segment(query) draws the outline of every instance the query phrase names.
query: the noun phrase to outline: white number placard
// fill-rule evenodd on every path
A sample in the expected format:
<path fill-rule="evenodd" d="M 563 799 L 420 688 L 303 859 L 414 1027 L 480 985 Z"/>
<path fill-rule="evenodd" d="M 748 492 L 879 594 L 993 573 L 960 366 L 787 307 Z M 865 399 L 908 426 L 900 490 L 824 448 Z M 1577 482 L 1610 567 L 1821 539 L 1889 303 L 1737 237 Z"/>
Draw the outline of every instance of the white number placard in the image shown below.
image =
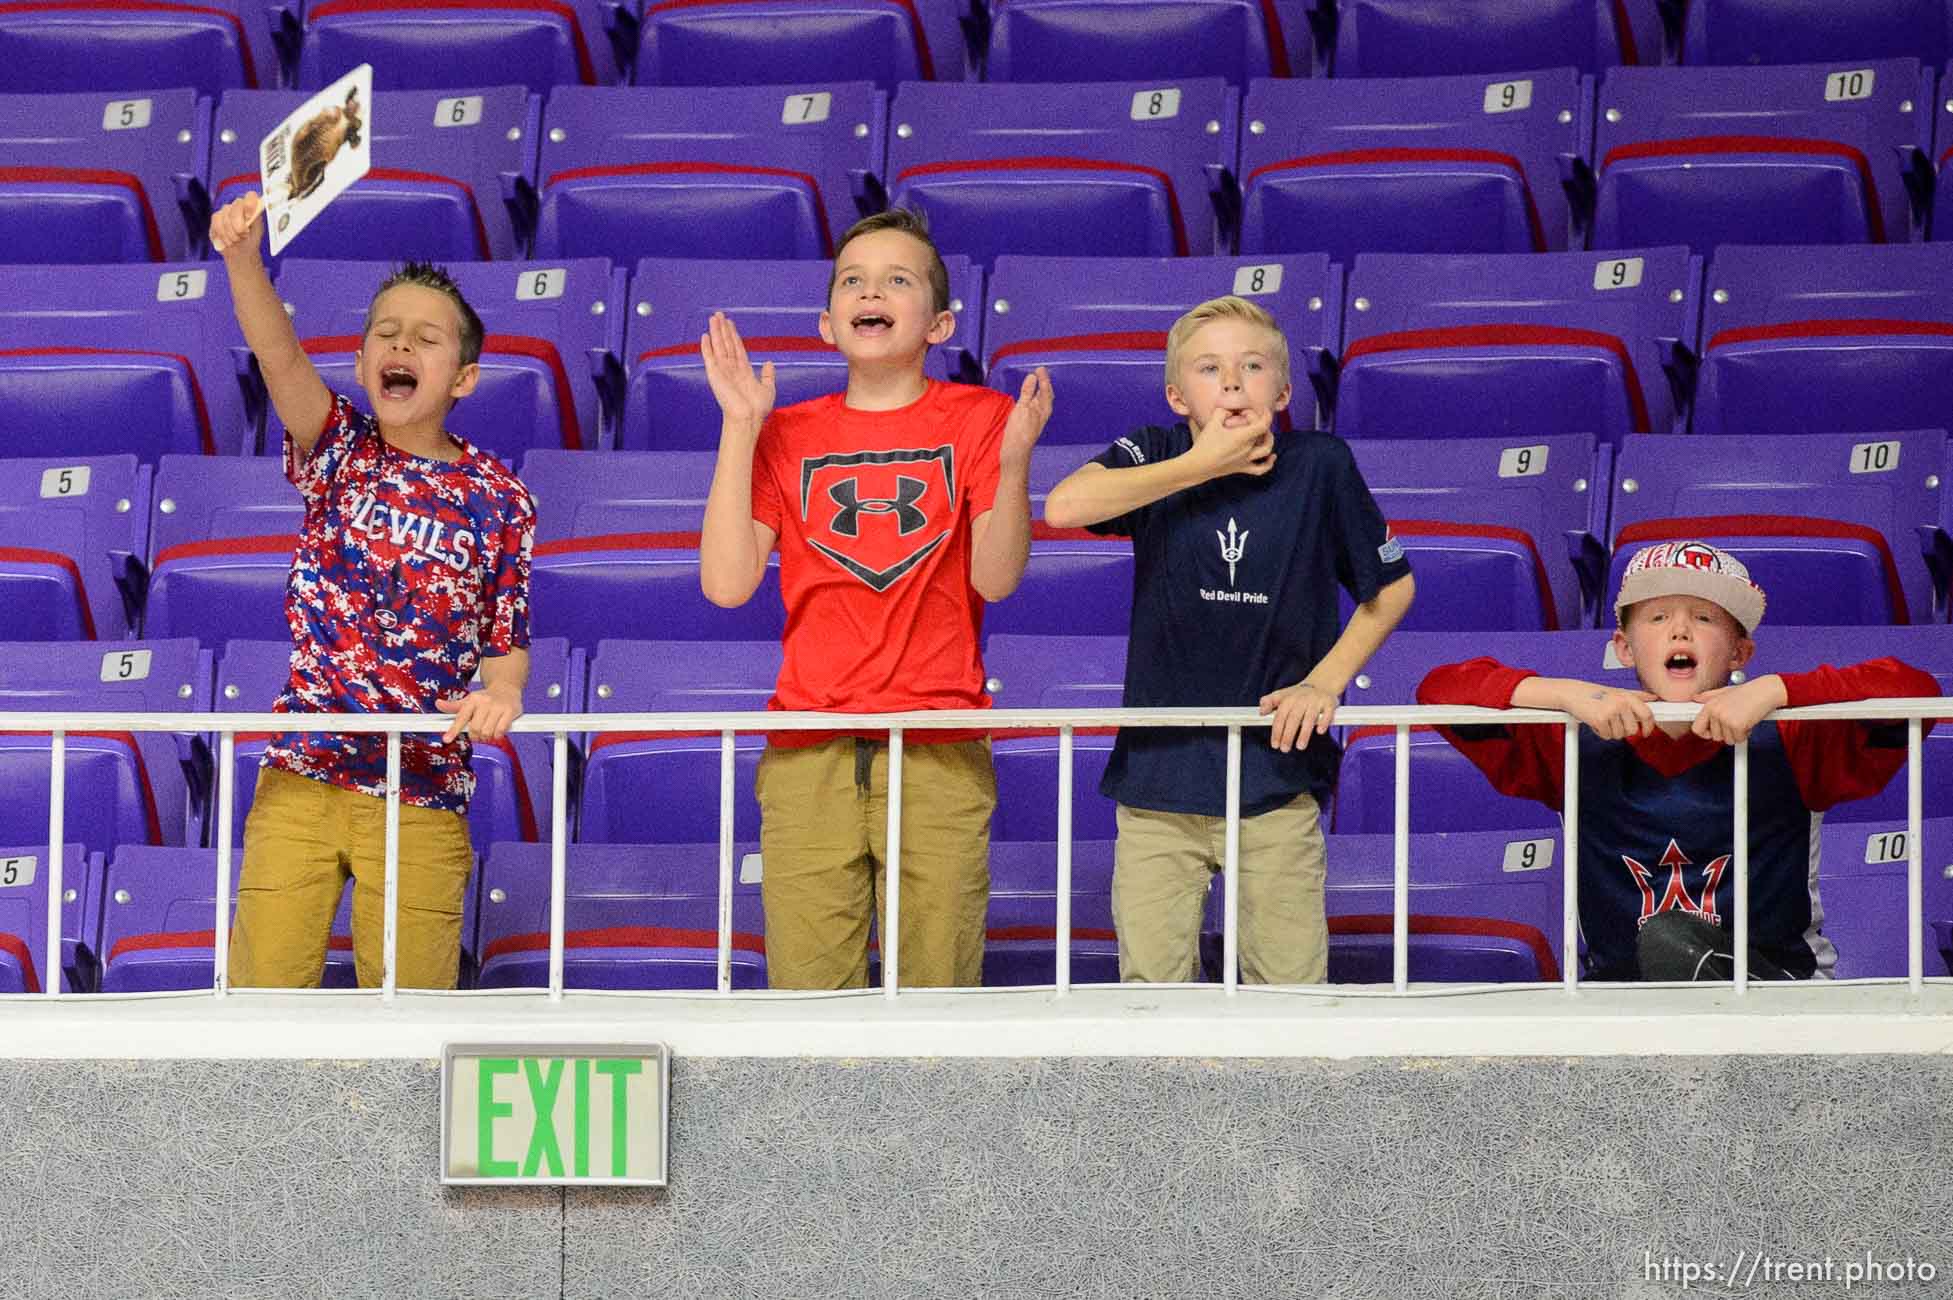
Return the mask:
<path fill-rule="evenodd" d="M 1638 287 L 1643 279 L 1644 259 L 1639 257 L 1602 260 L 1596 264 L 1593 285 L 1595 290 L 1624 289 Z"/>
<path fill-rule="evenodd" d="M 1834 102 L 1863 100 L 1871 97 L 1875 83 L 1875 69 L 1867 67 L 1828 73 L 1825 83 L 1825 100 Z"/>
<path fill-rule="evenodd" d="M 1903 831 L 1875 832 L 1867 838 L 1864 861 L 1869 865 L 1883 864 L 1907 860 L 1908 854 L 1907 834 Z"/>
<path fill-rule="evenodd" d="M 1181 91 L 1173 87 L 1163 87 L 1157 89 L 1137 91 L 1132 97 L 1130 116 L 1134 121 L 1145 121 L 1172 118 L 1178 116 L 1181 99 Z"/>
<path fill-rule="evenodd" d="M 109 101 L 105 106 L 102 121 L 102 128 L 107 131 L 138 129 L 148 128 L 151 121 L 153 100 L 147 98 Z"/>
<path fill-rule="evenodd" d="M 536 301 L 561 297 L 565 290 L 567 275 L 566 268 L 548 268 L 524 271 L 519 276 L 516 293 L 517 301 Z"/>
<path fill-rule="evenodd" d="M 1529 840 L 1508 842 L 1504 850 L 1503 870 L 1507 872 L 1520 872 L 1549 869 L 1553 865 L 1555 842 L 1551 837 Z"/>
<path fill-rule="evenodd" d="M 0 888 L 19 888 L 31 885 L 36 877 L 38 861 L 34 856 L 9 856 L 0 858 Z"/>
<path fill-rule="evenodd" d="M 788 125 L 824 122 L 830 117 L 832 104 L 832 93 L 823 92 L 800 92 L 787 95 L 783 104 L 782 123 Z"/>
<path fill-rule="evenodd" d="M 1545 473 L 1550 449 L 1548 445 L 1541 444 L 1528 446 L 1506 448 L 1501 451 L 1498 472 L 1500 478 L 1539 476 Z"/>
<path fill-rule="evenodd" d="M 1279 292 L 1282 282 L 1283 268 L 1279 263 L 1239 267 L 1235 274 L 1232 291 L 1235 296 L 1250 296 Z"/>
<path fill-rule="evenodd" d="M 433 126 L 438 127 L 464 127 L 475 126 L 481 121 L 483 109 L 483 97 L 476 95 L 444 98 L 438 100 L 435 109 Z"/>
<path fill-rule="evenodd" d="M 84 465 L 51 467 L 42 472 L 39 495 L 45 499 L 71 497 L 85 495 L 89 488 L 91 473 L 90 467 Z"/>
<path fill-rule="evenodd" d="M 761 883 L 763 876 L 763 866 L 762 855 L 756 851 L 742 856 L 739 866 L 739 884 L 752 884 Z"/>
<path fill-rule="evenodd" d="M 122 682 L 144 680 L 150 675 L 152 652 L 148 650 L 110 651 L 101 657 L 100 680 L 104 682 Z"/>
<path fill-rule="evenodd" d="M 1530 108 L 1534 84 L 1531 79 L 1490 83 L 1485 89 L 1483 104 L 1483 111 L 1488 114 L 1520 111 Z"/>
<path fill-rule="evenodd" d="M 1900 457 L 1901 443 L 1897 441 L 1881 441 L 1856 444 L 1852 448 L 1849 469 L 1853 474 L 1891 472 L 1898 468 Z"/>
<path fill-rule="evenodd" d="M 159 276 L 156 293 L 156 301 L 161 302 L 193 301 L 204 297 L 207 289 L 208 273 L 204 269 L 169 271 Z"/>

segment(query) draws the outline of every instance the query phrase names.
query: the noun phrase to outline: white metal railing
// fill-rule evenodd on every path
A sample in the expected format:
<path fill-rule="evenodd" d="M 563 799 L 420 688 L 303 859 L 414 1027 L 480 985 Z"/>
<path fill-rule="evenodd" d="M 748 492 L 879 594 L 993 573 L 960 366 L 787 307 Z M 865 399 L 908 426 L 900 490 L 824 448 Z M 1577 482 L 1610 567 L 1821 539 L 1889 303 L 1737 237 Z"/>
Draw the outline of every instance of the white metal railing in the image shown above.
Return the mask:
<path fill-rule="evenodd" d="M 1226 737 L 1223 958 L 1225 995 L 1237 993 L 1238 889 L 1242 732 L 1269 726 L 1271 718 L 1243 709 L 999 709 L 880 714 L 753 712 L 738 713 L 526 715 L 511 730 L 553 738 L 548 999 L 563 999 L 568 817 L 568 745 L 572 734 L 624 731 L 718 734 L 720 744 L 717 994 L 731 997 L 734 741 L 739 734 L 793 731 L 886 731 L 889 737 L 887 923 L 882 939 L 884 997 L 899 996 L 899 951 L 901 775 L 904 737 L 909 731 L 1054 729 L 1059 739 L 1055 994 L 1070 991 L 1073 745 L 1076 726 L 1225 727 Z M 0 712 L 0 730 L 51 735 L 45 978 L 39 997 L 64 998 L 61 983 L 66 732 L 76 730 L 218 735 L 213 995 L 226 998 L 236 734 L 240 732 L 385 733 L 387 737 L 383 974 L 379 997 L 391 1002 L 397 994 L 398 856 L 401 734 L 445 732 L 453 719 L 437 715 L 341 715 L 248 713 L 70 713 Z M 1394 728 L 1393 995 L 1408 995 L 1410 730 L 1415 726 L 1569 723 L 1559 711 L 1454 706 L 1346 706 L 1335 712 L 1337 726 Z M 1863 701 L 1781 710 L 1771 719 L 1893 719 L 1907 725 L 1908 986 L 1915 994 L 1923 988 L 1922 740 L 1924 719 L 1953 719 L 1953 697 Z M 1564 742 L 1562 980 L 1568 994 L 1578 992 L 1578 727 L 1568 725 Z M 1734 993 L 1748 989 L 1748 742 L 1734 746 Z M 1652 703 L 1657 721 L 1690 721 L 1700 710 L 1696 704 Z M 1346 986 L 1320 986 L 1340 997 L 1357 992 Z M 673 991 L 646 991 L 629 996 L 670 997 Z"/>

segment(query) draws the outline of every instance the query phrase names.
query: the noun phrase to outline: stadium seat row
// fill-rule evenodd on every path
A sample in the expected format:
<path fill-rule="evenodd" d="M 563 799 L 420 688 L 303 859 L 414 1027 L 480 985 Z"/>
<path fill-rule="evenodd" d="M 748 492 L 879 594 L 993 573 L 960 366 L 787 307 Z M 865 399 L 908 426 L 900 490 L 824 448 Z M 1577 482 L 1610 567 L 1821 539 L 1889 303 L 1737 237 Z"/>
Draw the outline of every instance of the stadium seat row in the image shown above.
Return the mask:
<path fill-rule="evenodd" d="M 1526 252 L 1687 245 L 1699 254 L 1725 243 L 1903 243 L 1927 237 L 1953 131 L 1938 126 L 1935 65 L 1893 58 L 1865 64 L 1610 69 L 1598 79 L 1566 65 L 1490 75 L 1339 81 L 1256 79 L 1241 90 L 1218 78 L 1039 85 L 903 82 L 893 91 L 830 79 L 783 87 L 556 87 L 545 100 L 520 86 L 377 93 L 369 110 L 374 168 L 293 242 L 292 255 L 477 259 L 605 257 L 624 265 L 643 257 L 823 258 L 856 217 L 892 202 L 925 210 L 943 248 L 988 266 L 1000 254 L 1120 256 L 1325 253 L 1346 264 L 1357 252 Z M 183 87 L 116 99 L 101 93 L 0 96 L 0 232 L 10 262 L 174 261 L 203 254 L 209 208 L 260 187 L 258 141 L 302 100 L 303 91 L 227 91 L 218 103 Z"/>

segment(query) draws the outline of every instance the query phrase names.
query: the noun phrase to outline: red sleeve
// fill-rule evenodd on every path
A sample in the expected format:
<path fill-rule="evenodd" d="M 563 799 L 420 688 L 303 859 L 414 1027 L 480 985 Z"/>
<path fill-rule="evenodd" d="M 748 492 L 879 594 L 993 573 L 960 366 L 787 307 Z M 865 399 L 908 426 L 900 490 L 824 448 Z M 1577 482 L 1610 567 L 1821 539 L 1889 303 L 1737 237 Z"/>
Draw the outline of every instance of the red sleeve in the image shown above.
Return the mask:
<path fill-rule="evenodd" d="M 1481 771 L 1498 791 L 1509 796 L 1537 800 L 1557 812 L 1562 808 L 1564 780 L 1564 726 L 1551 724 L 1510 726 L 1495 725 L 1436 728 L 1439 733 Z M 1533 671 L 1510 667 L 1485 657 L 1433 669 L 1420 684 L 1416 695 L 1420 704 L 1508 708 L 1518 683 L 1536 675 Z"/>
<path fill-rule="evenodd" d="M 976 405 L 971 414 L 968 446 L 970 453 L 970 477 L 968 483 L 969 516 L 972 520 L 993 508 L 1000 478 L 1000 454 L 1003 431 L 1014 408 L 1015 402 L 1005 396 L 1001 401 L 992 400 Z M 991 396 L 988 390 L 976 390 L 987 398 Z"/>
<path fill-rule="evenodd" d="M 1879 793 L 1905 764 L 1907 748 L 1905 723 L 1871 719 L 1844 721 L 1784 721 L 1778 727 L 1805 806 L 1820 813 L 1837 804 Z M 1782 674 L 1789 708 L 1879 698 L 1935 697 L 1941 694 L 1933 675 L 1889 657 L 1841 668 L 1826 665 L 1807 673 Z M 1923 730 L 1930 732 L 1934 720 L 1927 719 Z"/>
<path fill-rule="evenodd" d="M 750 509 L 753 520 L 770 527 L 777 536 L 782 533 L 782 503 L 775 475 L 777 452 L 782 440 L 777 413 L 768 417 L 757 440 L 753 460 Z"/>

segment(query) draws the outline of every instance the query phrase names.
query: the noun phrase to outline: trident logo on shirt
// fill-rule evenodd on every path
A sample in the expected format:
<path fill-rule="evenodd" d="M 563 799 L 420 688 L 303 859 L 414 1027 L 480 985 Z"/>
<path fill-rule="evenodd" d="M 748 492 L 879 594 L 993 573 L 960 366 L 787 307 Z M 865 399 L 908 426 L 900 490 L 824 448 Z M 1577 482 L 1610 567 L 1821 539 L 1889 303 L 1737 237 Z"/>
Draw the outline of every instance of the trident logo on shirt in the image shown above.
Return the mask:
<path fill-rule="evenodd" d="M 1216 535 L 1220 543 L 1221 556 L 1228 563 L 1230 587 L 1235 587 L 1236 565 L 1242 557 L 1249 532 L 1244 530 L 1237 533 L 1237 522 L 1231 516 L 1226 535 L 1216 529 Z"/>

